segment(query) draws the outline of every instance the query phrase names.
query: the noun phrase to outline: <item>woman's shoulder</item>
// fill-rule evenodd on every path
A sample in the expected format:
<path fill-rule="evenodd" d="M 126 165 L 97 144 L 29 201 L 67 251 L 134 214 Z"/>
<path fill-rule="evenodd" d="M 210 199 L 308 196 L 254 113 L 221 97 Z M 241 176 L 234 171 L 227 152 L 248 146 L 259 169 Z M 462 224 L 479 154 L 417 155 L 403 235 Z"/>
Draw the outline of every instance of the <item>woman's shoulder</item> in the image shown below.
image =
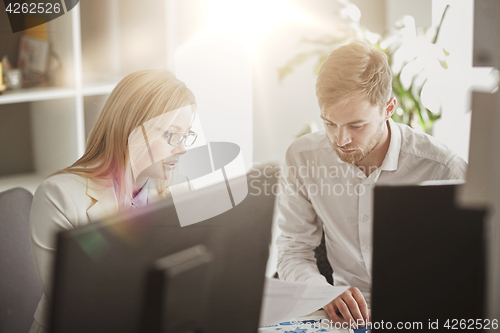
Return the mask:
<path fill-rule="evenodd" d="M 82 176 L 70 173 L 61 173 L 54 175 L 50 176 L 41 183 L 37 189 L 35 195 L 39 194 L 59 192 L 70 196 L 79 195 L 80 193 L 85 194 L 87 186 L 87 177 Z"/>
<path fill-rule="evenodd" d="M 49 177 L 40 184 L 35 192 L 31 209 L 31 214 L 30 221 L 39 226 L 42 225 L 46 226 L 54 223 L 68 227 L 75 227 L 84 224 L 88 219 L 86 215 L 86 211 L 92 204 L 92 199 L 86 194 L 87 190 L 87 177 L 66 173 L 54 175 Z"/>
<path fill-rule="evenodd" d="M 88 178 L 83 176 L 71 173 L 62 173 L 50 176 L 43 181 L 40 186 L 47 184 L 52 184 L 57 185 L 63 187 L 87 187 Z"/>

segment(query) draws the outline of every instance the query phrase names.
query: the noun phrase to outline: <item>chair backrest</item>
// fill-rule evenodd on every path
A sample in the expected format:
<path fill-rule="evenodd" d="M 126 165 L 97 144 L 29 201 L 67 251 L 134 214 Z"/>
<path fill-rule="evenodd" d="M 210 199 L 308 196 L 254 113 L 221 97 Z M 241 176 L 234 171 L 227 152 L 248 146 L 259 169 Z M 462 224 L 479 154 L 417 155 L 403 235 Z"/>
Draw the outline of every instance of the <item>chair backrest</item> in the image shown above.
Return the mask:
<path fill-rule="evenodd" d="M 0 193 L 0 333 L 28 332 L 33 321 L 33 315 L 42 294 L 42 289 L 37 277 L 34 266 L 30 248 L 29 216 L 33 195 L 27 190 L 20 188 L 14 188 Z"/>
<path fill-rule="evenodd" d="M 334 284 L 333 277 L 333 270 L 327 257 L 326 245 L 325 240 L 325 235 L 323 231 L 321 242 L 314 250 L 317 265 L 319 271 L 327 280 L 327 282 L 333 285 Z"/>

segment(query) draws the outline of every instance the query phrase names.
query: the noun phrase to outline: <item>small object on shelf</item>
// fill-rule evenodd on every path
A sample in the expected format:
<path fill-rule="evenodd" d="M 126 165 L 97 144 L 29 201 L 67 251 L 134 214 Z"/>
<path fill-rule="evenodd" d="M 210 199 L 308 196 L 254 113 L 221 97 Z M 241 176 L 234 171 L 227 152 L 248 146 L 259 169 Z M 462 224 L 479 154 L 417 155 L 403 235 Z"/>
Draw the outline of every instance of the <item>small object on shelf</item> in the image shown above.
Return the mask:
<path fill-rule="evenodd" d="M 19 89 L 22 87 L 23 77 L 21 69 L 17 68 L 18 69 L 10 69 L 5 71 L 6 85 L 8 90 L 9 89 L 13 89 L 11 90 Z"/>
<path fill-rule="evenodd" d="M 3 75 L 2 66 L 3 68 L 1 61 L 0 63 L 0 95 L 4 90 L 5 92 L 6 87 L 3 82 Z"/>
<path fill-rule="evenodd" d="M 47 85 L 47 81 L 46 74 L 49 57 L 49 44 L 47 40 L 43 40 L 38 38 L 34 38 L 23 34 L 20 41 L 19 54 L 17 66 L 23 71 L 25 79 L 22 85 L 25 87 L 40 86 Z"/>
<path fill-rule="evenodd" d="M 46 77 L 47 75 L 47 81 L 50 86 L 64 86 L 64 70 L 63 63 L 61 59 L 57 53 L 51 48 L 49 62 Z"/>
<path fill-rule="evenodd" d="M 3 67 L 4 72 L 6 70 L 13 69 L 13 67 L 10 62 L 7 55 L 4 55 L 1 62 Z"/>

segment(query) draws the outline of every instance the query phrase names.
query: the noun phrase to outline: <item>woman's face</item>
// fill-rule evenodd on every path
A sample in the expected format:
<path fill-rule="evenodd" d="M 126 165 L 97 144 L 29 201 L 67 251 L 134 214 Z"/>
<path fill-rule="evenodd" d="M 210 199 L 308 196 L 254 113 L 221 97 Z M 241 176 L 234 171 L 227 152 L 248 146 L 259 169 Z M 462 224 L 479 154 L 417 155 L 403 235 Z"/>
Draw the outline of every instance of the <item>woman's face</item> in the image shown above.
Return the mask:
<path fill-rule="evenodd" d="M 181 140 L 179 144 L 175 146 L 170 143 L 177 144 L 171 138 L 169 143 L 169 137 L 172 137 L 173 133 L 177 133 L 188 134 L 193 122 L 195 114 L 194 107 L 188 106 L 175 111 L 168 112 L 158 118 L 158 121 L 149 121 L 147 125 L 142 127 L 143 133 L 146 133 L 147 140 L 146 144 L 150 149 L 142 158 L 148 166 L 141 172 L 137 178 L 136 183 L 141 187 L 148 178 L 163 180 L 167 180 L 170 176 L 171 172 L 175 169 L 181 156 L 186 153 L 185 141 Z M 176 134 L 177 138 L 181 135 Z"/>

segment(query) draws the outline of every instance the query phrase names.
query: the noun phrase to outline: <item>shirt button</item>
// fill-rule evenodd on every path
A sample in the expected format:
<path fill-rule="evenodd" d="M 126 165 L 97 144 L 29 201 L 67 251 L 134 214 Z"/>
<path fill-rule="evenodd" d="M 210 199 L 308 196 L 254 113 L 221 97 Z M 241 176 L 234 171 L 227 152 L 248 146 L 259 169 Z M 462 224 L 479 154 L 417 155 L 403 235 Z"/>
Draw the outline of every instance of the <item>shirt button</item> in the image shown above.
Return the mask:
<path fill-rule="evenodd" d="M 363 223 L 364 222 L 368 222 L 369 220 L 369 219 L 368 215 L 364 215 L 362 218 Z"/>
<path fill-rule="evenodd" d="M 367 252 L 371 251 L 371 246 L 367 245 L 364 247 L 365 252 Z"/>

